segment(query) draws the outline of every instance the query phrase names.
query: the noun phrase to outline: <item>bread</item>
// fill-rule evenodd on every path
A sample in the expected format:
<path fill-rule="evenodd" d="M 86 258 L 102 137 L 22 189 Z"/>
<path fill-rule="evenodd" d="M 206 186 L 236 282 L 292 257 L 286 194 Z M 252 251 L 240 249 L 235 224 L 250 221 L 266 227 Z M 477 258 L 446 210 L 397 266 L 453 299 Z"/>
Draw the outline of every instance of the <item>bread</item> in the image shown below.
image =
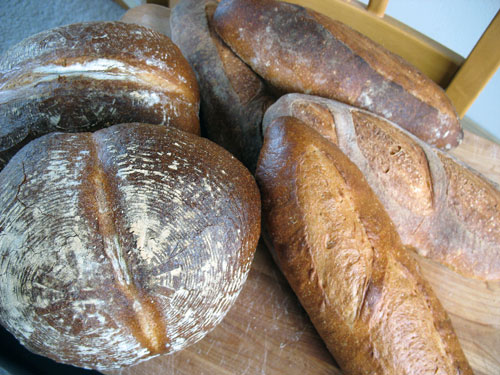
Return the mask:
<path fill-rule="evenodd" d="M 30 37 L 8 50 L 0 59 L 0 169 L 22 145 L 39 136 L 54 131 L 76 132 L 94 130 L 118 123 L 135 121 L 173 126 L 199 135 L 199 94 L 195 75 L 177 47 L 166 36 L 140 26 L 118 22 L 92 22 L 59 27 Z"/>
<path fill-rule="evenodd" d="M 171 9 L 165 6 L 150 3 L 146 3 L 129 9 L 121 18 L 121 22 L 137 24 L 146 27 L 148 27 L 169 37 L 171 37 L 170 22 Z"/>
<path fill-rule="evenodd" d="M 255 180 L 243 165 L 222 148 L 207 140 L 171 127 L 139 124 L 124 124 L 103 129 L 94 133 L 52 133 L 32 141 L 14 156 L 0 174 L 0 323 L 30 350 L 60 362 L 101 370 L 130 365 L 162 353 L 173 353 L 201 339 L 220 322 L 235 300 L 247 276 L 260 233 L 260 199 Z"/>
<path fill-rule="evenodd" d="M 271 104 L 272 99 L 261 79 L 222 42 L 213 29 L 212 18 L 218 3 L 216 0 L 181 0 L 173 10 L 171 19 L 172 39 L 179 47 L 191 65 L 196 74 L 200 88 L 201 96 L 201 123 L 203 134 L 228 150 L 240 160 L 253 172 L 255 168 L 260 148 L 262 144 L 261 121 L 266 108 Z"/>
<path fill-rule="evenodd" d="M 427 77 L 402 59 L 345 25 L 313 11 L 299 6 L 273 0 L 222 0 L 214 16 L 214 24 L 218 33 L 237 55 L 268 82 L 282 91 L 311 94 L 334 99 L 378 114 L 387 118 L 408 130 L 423 140 L 440 148 L 450 148 L 458 145 L 463 136 L 456 112 L 443 90 Z"/>
<path fill-rule="evenodd" d="M 323 340 L 345 374 L 415 375 L 420 374 L 472 374 L 447 315 L 427 283 L 420 275 L 416 263 L 402 244 L 392 223 L 357 167 L 335 146 L 294 117 L 282 117 L 276 119 L 267 129 L 256 173 L 257 181 L 261 190 L 263 207 L 263 223 L 271 239 L 276 255 L 277 262 Z"/>
<path fill-rule="evenodd" d="M 500 280 L 500 188 L 448 154 L 431 147 L 389 121 L 372 114 L 328 99 L 298 94 L 285 95 L 267 111 L 264 120 L 264 128 L 276 118 L 283 116 L 293 116 L 300 119 L 339 147 L 360 169 L 369 184 L 381 201 L 395 225 L 403 243 L 411 246 L 421 255 L 443 264 L 465 276 L 485 280 Z"/>

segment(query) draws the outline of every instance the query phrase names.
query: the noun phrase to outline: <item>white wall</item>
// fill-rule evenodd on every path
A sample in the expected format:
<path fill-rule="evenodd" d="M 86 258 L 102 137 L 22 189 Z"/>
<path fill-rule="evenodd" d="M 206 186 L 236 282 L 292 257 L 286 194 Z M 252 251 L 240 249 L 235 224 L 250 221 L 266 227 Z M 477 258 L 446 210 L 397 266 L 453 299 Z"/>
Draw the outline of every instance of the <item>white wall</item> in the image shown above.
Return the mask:
<path fill-rule="evenodd" d="M 461 55 L 467 57 L 471 50 L 500 8 L 500 0 L 390 0 L 385 13 L 419 31 Z M 466 115 L 496 137 L 500 139 L 500 69 L 493 77 L 470 108 Z M 368 0 L 362 0 L 366 5 Z M 500 39 L 497 46 L 500 48 Z"/>

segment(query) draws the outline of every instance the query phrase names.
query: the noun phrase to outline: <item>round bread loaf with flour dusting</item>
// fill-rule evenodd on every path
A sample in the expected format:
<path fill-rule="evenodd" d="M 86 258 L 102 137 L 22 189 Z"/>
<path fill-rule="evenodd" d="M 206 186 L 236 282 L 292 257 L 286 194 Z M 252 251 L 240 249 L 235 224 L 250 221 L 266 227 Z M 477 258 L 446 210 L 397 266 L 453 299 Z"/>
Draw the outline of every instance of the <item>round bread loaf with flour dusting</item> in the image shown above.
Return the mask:
<path fill-rule="evenodd" d="M 92 22 L 69 25 L 40 33 L 26 39 L 9 50 L 0 59 L 0 170 L 17 150 L 29 141 L 44 134 L 55 131 L 72 132 L 92 131 L 115 124 L 130 122 L 170 125 L 199 135 L 199 93 L 195 75 L 177 47 L 167 36 L 141 26 L 119 22 Z"/>
<path fill-rule="evenodd" d="M 222 148 L 207 140 L 174 128 L 140 124 L 121 124 L 92 133 L 52 133 L 34 140 L 20 150 L 0 173 L 0 323 L 29 349 L 60 362 L 101 370 L 131 365 L 159 354 L 177 351 L 201 339 L 220 322 L 237 297 L 249 271 L 260 232 L 260 197 L 255 181 L 243 165 Z"/>

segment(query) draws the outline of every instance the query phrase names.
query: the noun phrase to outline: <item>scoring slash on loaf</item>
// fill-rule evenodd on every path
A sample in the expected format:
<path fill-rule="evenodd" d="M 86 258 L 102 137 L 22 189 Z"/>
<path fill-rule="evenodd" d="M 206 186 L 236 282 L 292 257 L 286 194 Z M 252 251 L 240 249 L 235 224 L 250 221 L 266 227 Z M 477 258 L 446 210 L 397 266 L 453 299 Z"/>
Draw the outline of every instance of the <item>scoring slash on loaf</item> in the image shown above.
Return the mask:
<path fill-rule="evenodd" d="M 214 25 L 221 38 L 232 48 L 235 53 L 270 84 L 287 93 L 305 93 L 334 99 L 378 114 L 391 120 L 427 142 L 441 148 L 450 148 L 458 145 L 464 135 L 457 114 L 445 92 L 435 83 L 401 58 L 345 25 L 306 8 L 276 0 L 221 0 L 214 16 Z"/>
<path fill-rule="evenodd" d="M 380 199 L 396 227 L 403 243 L 411 246 L 421 255 L 445 265 L 464 276 L 484 280 L 500 280 L 500 190 L 497 185 L 483 177 L 446 153 L 428 145 L 388 120 L 365 111 L 328 99 L 300 94 L 289 94 L 282 97 L 266 112 L 263 123 L 264 129 L 277 118 L 284 116 L 296 117 L 315 130 L 331 142 L 336 144 L 363 173 L 367 181 Z"/>
<path fill-rule="evenodd" d="M 213 15 L 218 4 L 217 0 L 181 0 L 173 10 L 171 19 L 172 39 L 179 47 L 191 65 L 197 76 L 201 94 L 201 109 L 200 113 L 202 130 L 208 138 L 227 149 L 247 166 L 253 172 L 256 166 L 259 152 L 262 145 L 261 122 L 266 108 L 274 101 L 267 91 L 262 79 L 234 54 L 231 50 L 219 37 L 213 29 Z"/>
<path fill-rule="evenodd" d="M 195 75 L 177 47 L 168 37 L 145 27 L 119 22 L 90 22 L 60 27 L 31 36 L 8 50 L 0 59 L 0 169 L 22 145 L 39 136 L 54 131 L 72 132 L 91 131 L 119 123 L 140 122 L 173 126 L 199 135 L 199 94 Z"/>
<path fill-rule="evenodd" d="M 175 352 L 201 339 L 221 321 L 237 297 L 250 269 L 260 232 L 260 197 L 255 181 L 246 168 L 226 151 L 208 140 L 173 128 L 139 124 L 122 124 L 92 133 L 52 133 L 34 140 L 20 150 L 0 173 L 0 323 L 29 349 L 63 363 L 103 370 L 134 364 L 159 354 Z"/>
<path fill-rule="evenodd" d="M 420 275 L 416 263 L 402 244 L 392 223 L 360 171 L 337 147 L 294 117 L 279 117 L 267 129 L 256 173 L 262 196 L 264 224 L 274 248 L 277 262 L 326 345 L 345 374 L 373 374 L 396 375 L 434 374 L 445 375 L 473 375 L 447 315 L 428 284 Z"/>

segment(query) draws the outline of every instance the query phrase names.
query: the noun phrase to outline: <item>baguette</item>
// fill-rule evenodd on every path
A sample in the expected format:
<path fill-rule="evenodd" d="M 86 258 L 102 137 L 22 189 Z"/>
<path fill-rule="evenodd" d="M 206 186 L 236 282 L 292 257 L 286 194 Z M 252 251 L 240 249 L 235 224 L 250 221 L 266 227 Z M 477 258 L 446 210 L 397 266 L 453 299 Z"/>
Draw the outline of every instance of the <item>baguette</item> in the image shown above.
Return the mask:
<path fill-rule="evenodd" d="M 445 92 L 431 80 L 405 61 L 347 26 L 309 9 L 275 0 L 222 0 L 214 16 L 214 23 L 218 33 L 240 58 L 248 64 L 270 84 L 282 91 L 311 94 L 334 99 L 381 115 L 403 127 L 425 141 L 438 147 L 447 149 L 458 145 L 463 135 L 457 114 Z"/>
<path fill-rule="evenodd" d="M 60 27 L 31 36 L 8 50 L 0 59 L 0 169 L 16 151 L 31 140 L 54 131 L 72 132 L 91 131 L 119 123 L 138 121 L 175 127 L 199 135 L 199 93 L 195 75 L 180 51 L 168 37 L 142 26 L 117 22 L 89 22 Z"/>
<path fill-rule="evenodd" d="M 267 129 L 256 173 L 256 177 L 261 190 L 263 209 L 263 223 L 270 236 L 276 255 L 276 260 L 321 337 L 343 371 L 348 374 L 376 374 L 395 375 L 438 374 L 443 375 L 472 374 L 447 315 L 428 284 L 420 275 L 415 261 L 403 246 L 392 223 L 357 167 L 334 145 L 297 119 L 290 117 L 282 117 L 275 120 Z"/>
<path fill-rule="evenodd" d="M 218 4 L 217 0 L 181 0 L 173 10 L 171 19 L 172 39 L 179 47 L 191 65 L 196 74 L 200 86 L 201 98 L 200 119 L 203 133 L 210 139 L 227 149 L 241 161 L 253 172 L 255 168 L 259 152 L 262 144 L 261 123 L 264 112 L 273 100 L 261 79 L 227 47 L 214 31 L 212 23 L 213 15 Z"/>
<path fill-rule="evenodd" d="M 491 281 L 500 279 L 500 188 L 448 154 L 426 144 L 391 122 L 373 114 L 328 99 L 298 94 L 289 94 L 281 98 L 266 112 L 263 123 L 264 129 L 276 118 L 283 116 L 295 116 L 316 130 L 331 142 L 336 144 L 362 172 L 370 186 L 376 193 L 395 225 L 403 243 L 412 247 L 421 255 L 443 264 L 467 277 Z"/>

